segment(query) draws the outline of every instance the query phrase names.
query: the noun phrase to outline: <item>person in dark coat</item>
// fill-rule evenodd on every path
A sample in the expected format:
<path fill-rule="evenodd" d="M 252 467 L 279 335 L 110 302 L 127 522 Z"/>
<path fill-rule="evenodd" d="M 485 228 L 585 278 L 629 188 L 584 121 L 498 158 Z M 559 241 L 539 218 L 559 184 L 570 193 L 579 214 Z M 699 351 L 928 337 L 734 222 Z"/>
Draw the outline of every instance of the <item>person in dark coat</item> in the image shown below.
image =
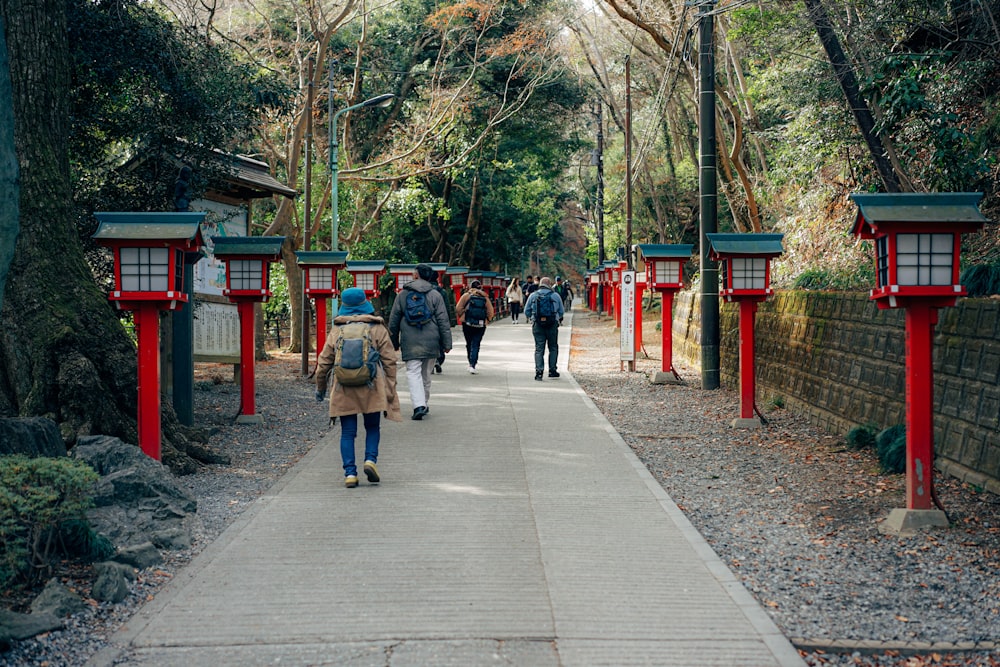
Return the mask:
<path fill-rule="evenodd" d="M 432 369 L 441 351 L 450 352 L 452 347 L 452 334 L 445 300 L 430 281 L 437 275 L 431 265 L 420 263 L 414 270 L 414 279 L 403 288 L 394 301 L 389 317 L 389 330 L 393 346 L 401 351 L 401 355 L 406 367 L 406 373 L 413 410 L 412 420 L 421 420 L 429 413 L 429 404 Z M 406 298 L 409 292 L 419 292 L 423 294 L 431 316 L 426 322 L 412 323 L 405 318 Z"/>

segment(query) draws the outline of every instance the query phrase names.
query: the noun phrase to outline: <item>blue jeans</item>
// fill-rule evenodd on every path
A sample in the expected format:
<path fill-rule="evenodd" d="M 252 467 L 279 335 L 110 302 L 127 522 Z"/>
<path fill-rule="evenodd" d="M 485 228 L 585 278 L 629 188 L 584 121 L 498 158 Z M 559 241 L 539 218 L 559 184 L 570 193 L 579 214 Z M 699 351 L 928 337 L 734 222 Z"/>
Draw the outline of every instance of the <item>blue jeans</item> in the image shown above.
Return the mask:
<path fill-rule="evenodd" d="M 546 345 L 548 348 L 549 353 L 548 366 L 548 371 L 553 372 L 557 371 L 558 353 L 558 325 L 553 325 L 546 327 L 533 323 L 532 328 L 532 332 L 535 344 L 535 351 L 534 356 L 536 372 L 541 373 L 545 368 L 544 359 Z"/>
<path fill-rule="evenodd" d="M 345 475 L 357 475 L 357 469 L 355 457 L 355 441 L 358 429 L 358 422 L 357 415 L 346 415 L 340 417 L 342 430 L 340 443 L 341 453 Z M 377 412 L 364 414 L 365 440 L 365 461 L 377 462 L 380 437 L 380 420 L 381 414 Z"/>
<path fill-rule="evenodd" d="M 480 347 L 482 339 L 485 333 L 486 327 L 475 327 L 469 326 L 463 323 L 463 334 L 466 342 L 467 354 L 469 365 L 475 368 L 478 362 Z"/>

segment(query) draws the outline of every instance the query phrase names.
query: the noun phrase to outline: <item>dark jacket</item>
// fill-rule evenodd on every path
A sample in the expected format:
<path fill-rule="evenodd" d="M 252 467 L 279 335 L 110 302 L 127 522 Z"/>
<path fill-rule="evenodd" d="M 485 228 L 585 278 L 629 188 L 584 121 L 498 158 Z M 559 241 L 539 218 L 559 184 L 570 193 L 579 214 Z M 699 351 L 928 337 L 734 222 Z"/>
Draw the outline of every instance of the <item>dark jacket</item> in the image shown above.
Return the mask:
<path fill-rule="evenodd" d="M 451 328 L 445 301 L 434 285 L 422 279 L 415 279 L 406 285 L 394 301 L 389 317 L 389 330 L 393 346 L 400 350 L 403 360 L 437 358 L 442 350 L 450 350 L 452 346 Z M 425 298 L 432 315 L 431 320 L 421 326 L 412 325 L 407 322 L 404 315 L 406 295 L 407 290 L 425 293 Z"/>

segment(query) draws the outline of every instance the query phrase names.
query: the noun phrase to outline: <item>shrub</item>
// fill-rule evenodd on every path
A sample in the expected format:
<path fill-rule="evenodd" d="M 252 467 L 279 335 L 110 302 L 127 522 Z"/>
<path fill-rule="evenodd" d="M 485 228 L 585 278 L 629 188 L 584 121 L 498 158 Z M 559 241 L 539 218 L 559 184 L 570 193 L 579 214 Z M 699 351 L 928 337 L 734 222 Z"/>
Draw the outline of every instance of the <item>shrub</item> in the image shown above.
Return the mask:
<path fill-rule="evenodd" d="M 54 560 L 73 541 L 64 539 L 60 532 L 67 528 L 70 535 L 80 533 L 79 522 L 85 522 L 84 511 L 93 504 L 90 492 L 98 478 L 97 473 L 85 463 L 67 458 L 31 458 L 21 455 L 0 457 L 0 587 L 5 587 L 20 580 L 31 583 L 50 573 Z M 99 553 L 107 551 L 108 547 L 90 533 L 83 541 Z"/>
<path fill-rule="evenodd" d="M 849 449 L 853 450 L 874 449 L 876 445 L 876 434 L 874 428 L 866 425 L 853 428 L 849 431 L 846 437 L 846 442 Z"/>
<path fill-rule="evenodd" d="M 987 296 L 1000 293 L 1000 263 L 974 265 L 961 272 L 960 283 L 965 286 L 970 297 Z"/>
<path fill-rule="evenodd" d="M 905 425 L 899 424 L 881 431 L 876 438 L 876 449 L 883 472 L 890 474 L 897 474 L 905 472 L 906 460 L 906 440 Z"/>

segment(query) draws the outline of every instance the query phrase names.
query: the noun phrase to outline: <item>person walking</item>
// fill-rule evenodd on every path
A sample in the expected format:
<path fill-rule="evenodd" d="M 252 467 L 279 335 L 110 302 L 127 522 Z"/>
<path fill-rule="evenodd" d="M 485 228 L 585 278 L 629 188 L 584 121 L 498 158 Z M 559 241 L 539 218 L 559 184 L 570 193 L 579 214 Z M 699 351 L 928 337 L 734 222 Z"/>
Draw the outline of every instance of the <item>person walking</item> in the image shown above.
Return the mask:
<path fill-rule="evenodd" d="M 532 332 L 535 344 L 534 358 L 535 362 L 535 380 L 542 381 L 545 364 L 545 348 L 548 347 L 548 377 L 553 378 L 561 377 L 557 370 L 558 354 L 558 328 L 564 316 L 564 311 L 561 299 L 551 288 L 551 279 L 543 276 L 539 281 L 539 288 L 528 297 L 524 309 L 525 316 L 532 322 Z"/>
<path fill-rule="evenodd" d="M 559 295 L 563 305 L 564 311 L 569 310 L 568 301 L 568 283 L 563 281 L 562 277 L 556 275 L 555 284 L 553 287 L 553 291 Z"/>
<path fill-rule="evenodd" d="M 449 319 L 444 299 L 431 282 L 437 274 L 430 265 L 422 263 L 415 267 L 412 280 L 398 294 L 390 312 L 388 328 L 393 346 L 400 351 L 406 368 L 407 381 L 413 409 L 412 420 L 421 420 L 428 414 L 431 383 L 431 371 L 441 351 L 450 352 L 452 347 L 452 337 Z"/>
<path fill-rule="evenodd" d="M 522 310 L 523 303 L 525 298 L 517 277 L 513 277 L 506 290 L 505 295 L 508 302 L 513 324 L 518 324 L 520 314 Z"/>
<path fill-rule="evenodd" d="M 462 329 L 466 344 L 467 355 L 469 364 L 468 370 L 470 374 L 478 374 L 477 366 L 481 342 L 487 327 L 495 315 L 495 310 L 487 294 L 481 289 L 482 285 L 479 280 L 473 280 L 469 288 L 458 301 L 456 308 L 457 317 L 462 321 Z"/>
<path fill-rule="evenodd" d="M 440 285 L 438 281 L 437 273 L 436 271 L 433 280 L 431 281 L 434 287 L 443 298 L 445 302 L 449 320 L 450 326 L 454 328 L 457 324 L 456 303 L 453 291 Z M 433 368 L 433 372 L 439 374 L 443 372 L 442 367 L 446 357 L 446 352 L 442 349 L 439 354 L 435 364 Z"/>
<path fill-rule="evenodd" d="M 341 306 L 319 357 L 316 375 L 316 399 L 321 402 L 326 395 L 331 373 L 333 377 L 329 400 L 329 415 L 331 419 L 340 418 L 341 428 L 340 446 L 346 487 L 351 488 L 358 486 L 355 444 L 358 428 L 358 415 L 362 414 L 365 431 L 365 449 L 363 469 L 370 484 L 380 483 L 380 476 L 376 465 L 379 455 L 381 415 L 392 421 L 401 421 L 400 406 L 396 386 L 397 362 L 398 358 L 383 318 L 374 315 L 374 309 L 361 288 L 348 288 L 341 295 Z M 374 362 L 374 377 L 360 378 L 359 384 L 344 384 L 348 379 L 340 380 L 336 371 L 338 346 L 342 348 L 341 365 L 349 336 L 355 336 L 360 348 L 364 348 L 363 336 L 367 336 L 369 346 L 377 351 L 378 362 Z"/>
<path fill-rule="evenodd" d="M 534 281 L 533 276 L 527 274 L 523 288 L 523 293 L 526 300 L 530 295 L 532 293 L 538 289 L 538 285 Z"/>

